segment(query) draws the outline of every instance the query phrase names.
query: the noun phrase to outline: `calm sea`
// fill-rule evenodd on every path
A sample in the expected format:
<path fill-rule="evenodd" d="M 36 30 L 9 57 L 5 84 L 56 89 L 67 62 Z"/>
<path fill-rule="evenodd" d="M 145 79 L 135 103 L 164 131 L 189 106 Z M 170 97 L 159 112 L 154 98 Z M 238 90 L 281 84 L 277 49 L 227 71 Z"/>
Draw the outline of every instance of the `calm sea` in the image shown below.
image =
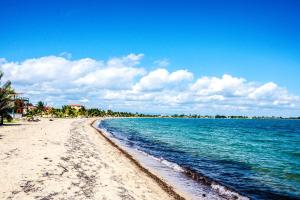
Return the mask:
<path fill-rule="evenodd" d="M 101 121 L 99 127 L 108 131 L 112 136 L 122 143 L 129 147 L 146 153 L 167 163 L 174 163 L 186 170 L 192 171 L 200 177 L 205 177 L 252 199 L 299 199 L 300 195 L 300 120 L 253 120 L 231 119 L 171 119 L 149 118 L 121 118 L 119 119 L 109 119 Z"/>

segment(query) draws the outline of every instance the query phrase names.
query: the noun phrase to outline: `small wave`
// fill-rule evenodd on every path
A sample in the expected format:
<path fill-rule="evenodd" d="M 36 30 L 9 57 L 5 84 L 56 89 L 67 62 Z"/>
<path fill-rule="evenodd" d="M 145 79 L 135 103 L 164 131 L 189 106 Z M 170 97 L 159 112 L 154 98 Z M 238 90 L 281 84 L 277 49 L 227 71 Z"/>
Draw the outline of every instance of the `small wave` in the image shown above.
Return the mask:
<path fill-rule="evenodd" d="M 194 180 L 201 183 L 209 186 L 214 191 L 220 195 L 222 197 L 226 199 L 228 199 L 249 200 L 249 198 L 242 195 L 227 187 L 222 185 L 211 179 L 193 170 L 186 168 L 185 167 L 184 172 L 185 174 L 190 177 Z"/>
<path fill-rule="evenodd" d="M 249 198 L 241 195 L 223 186 L 216 183 L 212 183 L 211 186 L 211 188 L 219 194 L 221 195 L 219 196 L 225 197 L 227 199 L 234 199 L 245 200 L 249 200 Z"/>
<path fill-rule="evenodd" d="M 159 162 L 172 169 L 178 172 L 184 173 L 186 175 L 196 181 L 209 186 L 211 188 L 221 196 L 227 199 L 249 200 L 249 198 L 241 195 L 224 186 L 223 186 L 208 178 L 199 174 L 198 173 L 186 168 L 182 167 L 175 163 L 169 161 L 163 158 L 162 157 L 158 158 L 138 149 L 134 149 L 144 155 Z"/>
<path fill-rule="evenodd" d="M 178 172 L 183 172 L 185 171 L 182 167 L 175 163 L 168 161 L 163 158 L 162 157 L 158 158 L 147 153 L 138 149 L 134 149 L 137 151 L 148 157 L 149 157 L 157 161 L 158 161 L 168 167 Z"/>

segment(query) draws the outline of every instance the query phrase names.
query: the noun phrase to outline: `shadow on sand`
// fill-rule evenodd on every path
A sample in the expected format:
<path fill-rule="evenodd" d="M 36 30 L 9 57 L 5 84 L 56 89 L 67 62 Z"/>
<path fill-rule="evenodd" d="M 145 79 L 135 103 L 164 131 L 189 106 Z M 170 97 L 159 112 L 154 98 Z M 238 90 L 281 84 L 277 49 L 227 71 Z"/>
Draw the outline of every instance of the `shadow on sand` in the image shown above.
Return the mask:
<path fill-rule="evenodd" d="M 19 126 L 23 124 L 17 123 L 13 123 L 11 124 L 6 124 L 0 125 L 0 127 L 13 126 Z"/>

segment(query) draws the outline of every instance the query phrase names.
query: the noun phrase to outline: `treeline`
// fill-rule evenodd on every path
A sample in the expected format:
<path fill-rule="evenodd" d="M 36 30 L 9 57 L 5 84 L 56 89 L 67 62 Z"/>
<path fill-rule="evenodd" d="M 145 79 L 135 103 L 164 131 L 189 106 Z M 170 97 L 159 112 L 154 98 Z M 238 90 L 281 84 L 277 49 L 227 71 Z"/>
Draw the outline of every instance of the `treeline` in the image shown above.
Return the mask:
<path fill-rule="evenodd" d="M 228 116 L 222 115 L 187 115 L 183 114 L 165 115 L 156 115 L 136 113 L 126 112 L 118 112 L 110 110 L 105 110 L 97 108 L 86 108 L 82 105 L 79 110 L 69 105 L 65 105 L 60 108 L 56 108 L 48 107 L 41 101 L 36 104 L 35 108 L 27 112 L 26 116 L 28 117 L 41 116 L 61 118 L 68 117 L 73 117 L 71 118 L 78 117 L 144 117 L 167 118 L 196 118 L 219 119 L 300 119 L 300 117 L 291 117 L 287 118 L 271 116 L 272 117 L 264 116 L 253 116 L 253 117 L 237 115 L 238 116 L 232 115 Z"/>
<path fill-rule="evenodd" d="M 195 115 L 189 114 L 191 115 L 181 114 L 173 114 L 175 115 L 171 115 L 159 116 L 160 117 L 180 118 L 199 118 L 216 119 L 300 119 L 300 117 L 285 117 L 267 116 L 251 116 L 233 115 L 228 115 L 230 116 L 222 115 L 199 115 L 193 114 Z"/>
<path fill-rule="evenodd" d="M 1 80 L 3 76 L 4 75 L 2 71 L 0 71 L 0 125 L 3 125 L 4 123 L 4 119 L 6 119 L 8 121 L 12 121 L 13 117 L 9 114 L 11 113 L 13 109 L 11 97 L 14 95 L 14 90 L 11 86 L 11 82 L 9 81 L 7 81 L 1 85 Z"/>
<path fill-rule="evenodd" d="M 110 110 L 104 110 L 97 108 L 86 108 L 83 106 L 80 107 L 80 109 L 76 109 L 69 105 L 65 105 L 60 108 L 52 108 L 48 107 L 41 101 L 37 103 L 36 108 L 28 111 L 26 115 L 27 117 L 42 116 L 61 118 L 68 117 L 158 117 L 158 115 L 142 114 L 138 113 L 124 112 L 117 112 Z"/>
<path fill-rule="evenodd" d="M 179 114 L 173 114 L 175 115 L 171 115 L 170 117 L 175 118 L 221 118 L 219 119 L 224 118 L 224 119 L 226 118 L 231 119 L 229 118 L 233 119 L 237 118 L 242 119 L 247 119 L 250 117 L 246 116 L 233 116 L 217 115 L 195 115 L 197 114 L 191 115 L 192 114 L 188 115 L 182 114 L 177 115 Z"/>

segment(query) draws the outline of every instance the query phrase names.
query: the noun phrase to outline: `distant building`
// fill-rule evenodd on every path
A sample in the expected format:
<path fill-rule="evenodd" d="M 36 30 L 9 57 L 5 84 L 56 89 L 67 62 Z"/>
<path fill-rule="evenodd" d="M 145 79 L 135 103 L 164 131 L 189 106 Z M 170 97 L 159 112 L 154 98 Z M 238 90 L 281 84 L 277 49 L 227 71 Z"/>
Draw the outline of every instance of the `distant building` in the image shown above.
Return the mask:
<path fill-rule="evenodd" d="M 50 106 L 44 106 L 44 111 L 47 111 L 45 112 L 50 111 L 54 108 Z"/>
<path fill-rule="evenodd" d="M 83 105 L 77 104 L 70 104 L 69 106 L 73 109 L 77 110 L 77 111 L 84 107 Z"/>
<path fill-rule="evenodd" d="M 12 97 L 12 103 L 13 109 L 12 116 L 15 117 L 16 115 L 21 116 L 27 113 L 29 102 L 29 98 L 23 97 L 20 95 L 23 93 L 14 93 Z"/>
<path fill-rule="evenodd" d="M 37 107 L 31 104 L 27 106 L 27 110 L 29 111 L 33 111 L 33 110 L 37 109 Z"/>
<path fill-rule="evenodd" d="M 38 108 L 30 103 L 23 109 L 23 113 L 21 114 L 27 114 L 27 113 L 36 109 Z"/>

